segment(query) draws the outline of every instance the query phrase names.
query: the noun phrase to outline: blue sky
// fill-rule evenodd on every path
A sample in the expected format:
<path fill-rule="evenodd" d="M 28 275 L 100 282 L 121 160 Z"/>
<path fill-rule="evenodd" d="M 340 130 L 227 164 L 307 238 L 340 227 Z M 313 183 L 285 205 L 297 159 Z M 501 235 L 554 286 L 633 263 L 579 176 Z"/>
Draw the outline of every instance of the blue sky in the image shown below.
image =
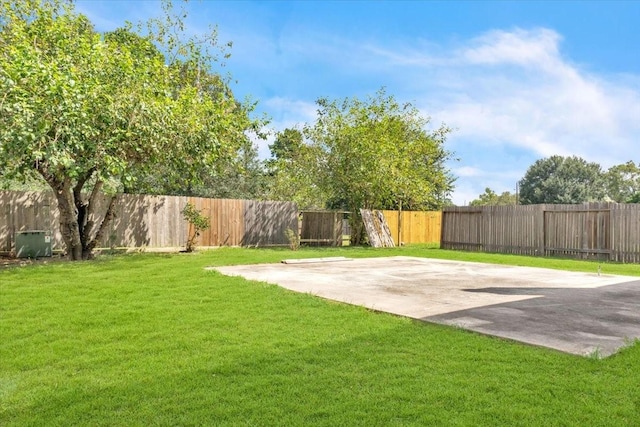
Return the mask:
<path fill-rule="evenodd" d="M 436 128 L 444 123 L 454 129 L 446 144 L 458 160 L 448 164 L 457 179 L 452 201 L 461 205 L 475 199 L 487 186 L 497 192 L 514 191 L 516 183 L 535 160 L 552 155 L 576 155 L 608 167 L 631 160 L 640 162 L 640 1 L 609 1 L 442 1 L 377 2 L 365 1 L 193 1 L 188 4 L 188 32 L 199 33 L 217 24 L 220 42 L 234 42 L 224 70 L 232 75 L 234 93 L 241 98 L 249 96 L 258 102 L 258 110 L 271 118 L 270 128 L 276 131 L 314 121 L 316 108 L 314 101 L 320 97 L 336 98 L 355 97 L 365 98 L 384 86 L 400 102 L 413 102 Z M 100 32 L 115 29 L 127 20 L 136 22 L 161 15 L 158 1 L 78 1 L 77 9 L 88 16 Z M 262 158 L 269 154 L 267 141 L 258 144 Z"/>

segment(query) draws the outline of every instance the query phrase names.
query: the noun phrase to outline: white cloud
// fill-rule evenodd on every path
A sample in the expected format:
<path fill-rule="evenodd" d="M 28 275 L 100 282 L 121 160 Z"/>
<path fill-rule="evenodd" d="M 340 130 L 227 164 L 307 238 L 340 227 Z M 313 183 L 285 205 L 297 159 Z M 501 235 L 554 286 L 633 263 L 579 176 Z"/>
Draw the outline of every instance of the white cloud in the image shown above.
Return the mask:
<path fill-rule="evenodd" d="M 430 109 L 437 111 L 433 116 L 457 129 L 451 138 L 464 148 L 464 152 L 458 154 L 464 159 L 485 148 L 494 149 L 498 147 L 529 151 L 531 160 L 552 155 L 577 155 L 599 163 L 605 168 L 634 158 L 638 161 L 640 153 L 637 136 L 640 132 L 640 86 L 636 77 L 618 80 L 613 76 L 597 75 L 572 64 L 562 56 L 558 44 L 562 37 L 550 30 L 516 31 L 510 33 L 499 31 L 490 32 L 472 41 L 470 47 L 462 50 L 461 61 L 449 67 L 453 75 L 465 74 L 465 79 L 457 79 L 457 88 L 447 84 L 447 90 L 439 91 L 440 84 L 436 82 L 430 85 Z M 476 167 L 492 170 L 508 167 L 509 158 L 496 158 Z M 482 191 L 483 185 L 479 183 L 474 187 Z"/>
<path fill-rule="evenodd" d="M 319 96 L 351 97 L 372 94 L 383 85 L 400 101 L 413 101 L 437 128 L 442 121 L 454 129 L 448 143 L 461 160 L 451 169 L 458 177 L 455 201 L 460 203 L 472 193 L 474 198 L 490 185 L 496 192 L 509 191 L 535 160 L 553 155 L 577 155 L 601 164 L 604 168 L 631 160 L 640 161 L 640 75 L 632 71 L 621 75 L 606 75 L 574 63 L 561 49 L 563 36 L 550 28 L 491 30 L 472 38 L 438 43 L 432 40 L 399 38 L 375 39 L 358 39 L 301 25 L 284 17 L 268 15 L 268 7 L 259 14 L 241 21 L 242 10 L 234 10 L 226 26 L 220 25 L 221 40 L 234 40 L 229 66 L 239 67 L 240 84 L 260 100 L 259 109 L 271 117 L 270 128 L 276 131 L 313 122 L 316 117 L 315 99 Z M 93 12 L 91 18 L 101 26 L 112 26 L 111 22 L 102 20 L 99 7 L 85 7 L 88 3 L 80 2 L 79 7 Z M 152 14 L 153 5 L 145 5 L 142 9 L 126 8 L 128 17 Z M 272 134 L 267 141 L 257 141 L 261 158 L 269 155 L 268 145 L 274 140 Z"/>
<path fill-rule="evenodd" d="M 305 43 L 312 47 L 307 52 L 323 52 L 320 56 L 309 55 L 308 59 L 318 61 L 338 75 L 346 69 L 359 76 L 358 86 L 370 81 L 369 94 L 379 88 L 380 80 L 400 101 L 414 101 L 436 126 L 442 121 L 456 130 L 449 139 L 462 163 L 453 173 L 459 176 L 454 202 L 461 203 L 473 193 L 473 199 L 489 185 L 496 191 L 514 191 L 514 183 L 524 175 L 526 168 L 539 158 L 554 155 L 577 155 L 599 163 L 605 168 L 632 159 L 640 162 L 637 136 L 640 132 L 640 77 L 630 73 L 619 79 L 610 75 L 599 75 L 573 63 L 563 55 L 560 46 L 562 36 L 549 28 L 529 30 L 491 31 L 452 47 L 416 41 L 416 46 L 405 46 L 393 41 L 375 44 L 369 41 L 357 45 L 352 39 L 341 44 L 334 36 L 326 38 L 326 45 L 318 48 L 320 38 L 309 41 L 300 36 L 292 44 L 297 56 L 305 51 Z M 269 109 L 284 111 L 282 124 L 311 121 L 315 118 L 315 108 L 310 102 L 275 98 L 265 102 Z"/>
<path fill-rule="evenodd" d="M 465 48 L 461 52 L 461 57 L 469 63 L 474 64 L 487 64 L 496 65 L 513 64 L 522 66 L 537 67 L 543 68 L 556 62 L 559 56 L 558 44 L 561 38 L 556 32 L 548 29 L 540 29 L 529 31 L 517 29 L 513 31 L 506 31 L 498 30 L 490 31 L 470 42 L 470 46 Z"/>
<path fill-rule="evenodd" d="M 463 177 L 472 177 L 481 176 L 485 174 L 483 171 L 477 168 L 468 166 L 465 166 L 454 169 L 453 172 L 456 176 Z"/>

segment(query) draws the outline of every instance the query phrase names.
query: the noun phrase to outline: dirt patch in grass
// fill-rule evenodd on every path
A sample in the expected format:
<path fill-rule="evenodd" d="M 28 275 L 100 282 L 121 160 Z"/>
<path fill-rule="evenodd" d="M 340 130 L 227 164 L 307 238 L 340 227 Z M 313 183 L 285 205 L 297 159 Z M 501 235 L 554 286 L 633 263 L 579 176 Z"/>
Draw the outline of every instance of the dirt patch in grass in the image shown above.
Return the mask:
<path fill-rule="evenodd" d="M 0 269 L 6 268 L 21 267 L 40 264 L 47 264 L 55 262 L 61 262 L 68 261 L 68 258 L 60 254 L 53 255 L 52 257 L 30 258 L 19 258 L 6 254 L 0 254 Z"/>

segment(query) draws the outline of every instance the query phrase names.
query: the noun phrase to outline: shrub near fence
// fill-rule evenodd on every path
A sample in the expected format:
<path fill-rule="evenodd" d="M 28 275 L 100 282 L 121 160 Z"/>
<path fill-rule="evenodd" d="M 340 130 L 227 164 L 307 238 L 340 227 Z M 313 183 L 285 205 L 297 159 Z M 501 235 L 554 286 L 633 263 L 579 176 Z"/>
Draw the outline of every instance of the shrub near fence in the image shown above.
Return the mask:
<path fill-rule="evenodd" d="M 546 205 L 455 207 L 447 208 L 443 211 L 441 248 L 450 249 L 544 256 L 558 256 L 589 259 L 600 259 L 623 262 L 640 263 L 640 204 L 589 203 L 574 205 Z"/>
<path fill-rule="evenodd" d="M 183 246 L 186 242 L 190 226 L 181 214 L 188 201 L 210 218 L 210 228 L 200 236 L 197 242 L 197 246 L 260 246 L 289 244 L 284 229 L 297 227 L 297 205 L 291 202 L 263 202 L 244 200 L 192 198 L 177 196 L 157 196 L 122 194 L 118 196 L 115 215 L 99 247 L 163 248 Z M 14 250 L 14 240 L 16 231 L 35 230 L 52 231 L 52 249 L 64 249 L 64 244 L 59 229 L 59 217 L 56 198 L 49 192 L 0 191 L 0 252 L 10 252 Z M 100 198 L 98 212 L 105 213 L 107 197 Z"/>

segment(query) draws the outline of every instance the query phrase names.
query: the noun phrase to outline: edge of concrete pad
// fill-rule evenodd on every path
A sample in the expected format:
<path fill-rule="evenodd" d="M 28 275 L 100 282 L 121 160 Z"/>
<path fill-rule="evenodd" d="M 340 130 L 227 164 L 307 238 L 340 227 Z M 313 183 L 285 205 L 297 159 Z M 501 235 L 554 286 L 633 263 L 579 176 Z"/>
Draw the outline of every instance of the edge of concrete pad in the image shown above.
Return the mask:
<path fill-rule="evenodd" d="M 348 261 L 352 261 L 354 258 L 338 257 L 327 257 L 323 258 L 316 258 L 294 259 L 286 259 L 281 261 L 281 263 L 286 264 L 296 264 L 319 263 L 339 262 Z"/>

